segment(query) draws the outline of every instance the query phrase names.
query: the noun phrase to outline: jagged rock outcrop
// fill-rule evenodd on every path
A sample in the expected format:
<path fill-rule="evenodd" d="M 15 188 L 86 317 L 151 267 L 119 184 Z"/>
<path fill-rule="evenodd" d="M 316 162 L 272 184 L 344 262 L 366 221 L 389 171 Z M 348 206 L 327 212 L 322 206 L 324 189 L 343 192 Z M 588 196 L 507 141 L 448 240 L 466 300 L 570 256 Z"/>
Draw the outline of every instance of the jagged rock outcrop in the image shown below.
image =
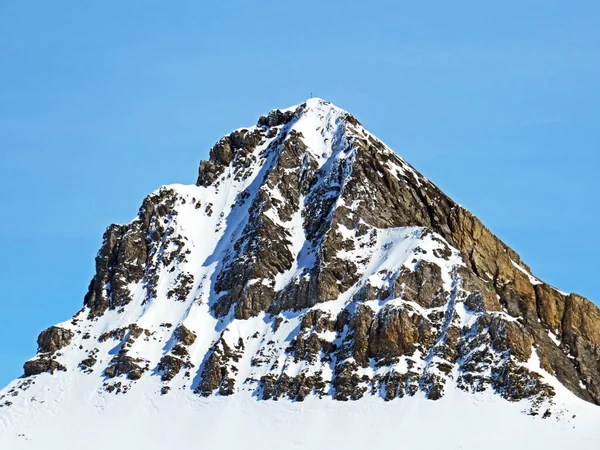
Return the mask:
<path fill-rule="evenodd" d="M 600 404 L 600 310 L 591 302 L 575 294 L 565 294 L 535 278 L 519 256 L 474 217 L 362 127 L 353 115 L 315 98 L 292 109 L 273 111 L 259 119 L 257 126 L 239 129 L 217 142 L 199 168 L 196 186 L 165 186 L 146 198 L 131 224 L 109 226 L 96 260 L 96 271 L 82 309 L 66 327 L 52 327 L 39 335 L 39 354 L 25 365 L 25 375 L 76 370 L 66 365 L 60 351 L 77 352 L 81 376 L 101 376 L 105 390 L 122 394 L 140 377 L 154 377 L 163 395 L 176 386 L 206 396 L 248 391 L 261 400 L 287 398 L 300 401 L 311 395 L 346 401 L 376 394 L 388 401 L 421 392 L 434 401 L 454 387 L 475 394 L 489 390 L 511 401 L 528 400 L 535 410 L 551 403 L 560 384 L 584 400 Z"/>
<path fill-rule="evenodd" d="M 201 376 L 201 380 L 195 391 L 205 397 L 217 392 L 221 395 L 230 395 L 234 393 L 235 385 L 235 380 L 234 376 L 238 369 L 235 365 L 240 360 L 244 347 L 243 340 L 240 338 L 235 346 L 230 347 L 225 340 L 221 338 L 209 351 L 209 355 L 206 361 Z"/>
<path fill-rule="evenodd" d="M 184 345 L 188 346 L 194 344 L 196 338 L 196 334 L 192 331 L 187 328 L 183 325 L 179 325 L 174 331 L 173 336 L 180 342 Z"/>
<path fill-rule="evenodd" d="M 39 352 L 49 353 L 53 353 L 65 347 L 70 344 L 74 334 L 69 330 L 59 327 L 53 326 L 41 332 L 37 339 Z"/>
<path fill-rule="evenodd" d="M 160 265 L 185 258 L 184 241 L 173 239 L 174 249 L 166 253 L 161 245 L 160 237 L 172 234 L 173 230 L 167 226 L 170 217 L 177 214 L 174 205 L 176 193 L 169 189 L 162 189 L 145 199 L 136 219 L 130 225 L 110 225 L 104 235 L 102 246 L 96 258 L 96 274 L 92 280 L 83 303 L 89 310 L 89 318 L 99 317 L 108 309 L 120 309 L 132 301 L 132 294 L 129 285 L 141 282 L 145 285 L 148 298 L 155 296 L 156 276 L 146 269 L 150 266 L 156 268 Z"/>
<path fill-rule="evenodd" d="M 128 355 L 126 350 L 122 349 L 117 356 L 111 360 L 111 364 L 104 371 L 104 375 L 109 378 L 113 378 L 119 375 L 124 375 L 131 380 L 136 380 L 142 377 L 142 373 L 148 368 L 139 364 L 145 362 L 140 358 L 135 358 Z"/>
<path fill-rule="evenodd" d="M 57 361 L 52 359 L 46 358 L 40 358 L 32 360 L 26 362 L 23 367 L 24 371 L 24 376 L 27 377 L 44 373 L 48 372 L 53 373 L 56 371 L 66 371 L 66 367 L 61 364 Z"/>

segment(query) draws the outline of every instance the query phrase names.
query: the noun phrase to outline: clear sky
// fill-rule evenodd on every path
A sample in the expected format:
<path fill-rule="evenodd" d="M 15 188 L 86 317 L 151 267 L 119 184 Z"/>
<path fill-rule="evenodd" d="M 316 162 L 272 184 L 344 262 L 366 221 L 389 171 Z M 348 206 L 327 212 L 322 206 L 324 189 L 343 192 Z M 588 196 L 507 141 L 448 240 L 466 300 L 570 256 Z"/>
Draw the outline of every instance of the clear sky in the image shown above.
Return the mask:
<path fill-rule="evenodd" d="M 353 113 L 364 125 L 461 204 L 473 212 L 502 239 L 520 253 L 537 276 L 565 291 L 575 291 L 600 302 L 598 282 L 600 179 L 600 1 L 340 1 L 262 2 L 202 1 L 0 1 L 0 286 L 0 386 L 22 373 L 21 364 L 35 353 L 37 335 L 42 329 L 71 317 L 82 305 L 104 229 L 110 223 L 131 221 L 144 196 L 163 184 L 195 182 L 198 164 L 215 141 L 235 128 L 252 125 L 265 112 L 299 103 L 313 93 Z"/>

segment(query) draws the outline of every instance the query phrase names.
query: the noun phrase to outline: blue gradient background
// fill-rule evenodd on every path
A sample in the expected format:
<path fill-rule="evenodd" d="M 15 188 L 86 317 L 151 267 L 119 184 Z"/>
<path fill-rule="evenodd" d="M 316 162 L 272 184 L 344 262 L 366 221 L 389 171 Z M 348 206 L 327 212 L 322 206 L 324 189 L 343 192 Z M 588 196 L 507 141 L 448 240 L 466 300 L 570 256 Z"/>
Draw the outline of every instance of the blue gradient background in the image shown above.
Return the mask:
<path fill-rule="evenodd" d="M 592 1 L 502 1 L 349 2 L 345 1 L 262 2 L 58 1 L 0 1 L 0 289 L 0 385 L 21 374 L 21 364 L 35 353 L 37 333 L 46 327 L 69 318 L 82 305 L 104 229 L 110 222 L 127 222 L 134 217 L 144 196 L 163 184 L 195 182 L 198 163 L 221 136 L 238 127 L 251 125 L 265 112 L 299 103 L 314 93 L 353 113 L 364 125 L 461 204 L 477 214 L 490 229 L 521 254 L 537 276 L 560 288 L 600 300 L 598 277 L 598 237 L 600 110 L 600 3 Z"/>

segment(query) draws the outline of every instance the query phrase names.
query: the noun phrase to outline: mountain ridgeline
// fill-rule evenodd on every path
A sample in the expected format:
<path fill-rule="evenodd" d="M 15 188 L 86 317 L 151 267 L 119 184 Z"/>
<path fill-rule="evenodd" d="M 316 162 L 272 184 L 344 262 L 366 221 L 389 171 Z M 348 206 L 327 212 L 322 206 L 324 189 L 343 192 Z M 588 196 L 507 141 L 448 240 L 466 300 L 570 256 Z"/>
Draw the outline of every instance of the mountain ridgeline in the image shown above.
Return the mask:
<path fill-rule="evenodd" d="M 600 404 L 600 309 L 580 295 L 563 293 L 534 277 L 519 255 L 494 236 L 478 219 L 447 196 L 363 127 L 352 115 L 321 99 L 311 99 L 296 107 L 272 111 L 252 127 L 239 129 L 214 144 L 208 161 L 201 161 L 196 186 L 177 185 L 162 187 L 145 199 L 136 218 L 128 225 L 111 225 L 106 231 L 83 307 L 72 319 L 40 333 L 38 354 L 24 365 L 24 377 L 16 381 L 0 401 L 6 408 L 49 373 L 54 377 L 95 377 L 100 390 L 124 395 L 145 379 L 152 380 L 156 395 L 168 395 L 171 389 L 186 390 L 197 396 L 229 396 L 245 390 L 260 400 L 286 398 L 300 401 L 311 395 L 349 401 L 375 395 L 388 400 L 420 394 L 435 401 L 454 388 L 478 395 L 484 391 L 511 401 L 527 401 L 531 412 L 550 414 L 555 392 L 562 386 L 588 402 Z"/>

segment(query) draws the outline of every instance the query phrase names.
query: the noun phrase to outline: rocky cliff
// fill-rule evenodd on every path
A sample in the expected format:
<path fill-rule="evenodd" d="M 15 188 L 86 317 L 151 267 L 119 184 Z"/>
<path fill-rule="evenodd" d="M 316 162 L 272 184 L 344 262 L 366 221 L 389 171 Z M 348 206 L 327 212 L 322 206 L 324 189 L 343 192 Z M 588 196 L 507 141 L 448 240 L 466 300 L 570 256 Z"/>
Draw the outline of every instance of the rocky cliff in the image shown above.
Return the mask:
<path fill-rule="evenodd" d="M 126 393 L 143 377 L 153 377 L 161 384 L 157 394 L 167 395 L 172 388 L 187 390 L 201 396 L 226 396 L 247 390 L 259 399 L 289 398 L 300 401 L 311 395 L 349 401 L 376 394 L 388 400 L 420 393 L 435 401 L 453 387 L 472 393 L 489 392 L 511 401 L 527 401 L 531 412 L 550 414 L 555 390 L 560 384 L 580 398 L 600 405 L 600 309 L 577 294 L 565 294 L 534 277 L 519 255 L 494 236 L 483 224 L 362 127 L 352 115 L 322 100 L 312 99 L 299 106 L 261 116 L 256 126 L 236 130 L 213 145 L 209 161 L 201 161 L 196 186 L 166 186 L 148 196 L 131 224 L 109 226 L 96 259 L 96 271 L 81 309 L 71 320 L 45 330 L 38 338 L 38 354 L 24 365 L 24 374 L 0 400 L 0 405 L 10 406 L 13 396 L 24 395 L 40 373 L 74 373 L 98 377 L 99 388 L 115 394 Z"/>

